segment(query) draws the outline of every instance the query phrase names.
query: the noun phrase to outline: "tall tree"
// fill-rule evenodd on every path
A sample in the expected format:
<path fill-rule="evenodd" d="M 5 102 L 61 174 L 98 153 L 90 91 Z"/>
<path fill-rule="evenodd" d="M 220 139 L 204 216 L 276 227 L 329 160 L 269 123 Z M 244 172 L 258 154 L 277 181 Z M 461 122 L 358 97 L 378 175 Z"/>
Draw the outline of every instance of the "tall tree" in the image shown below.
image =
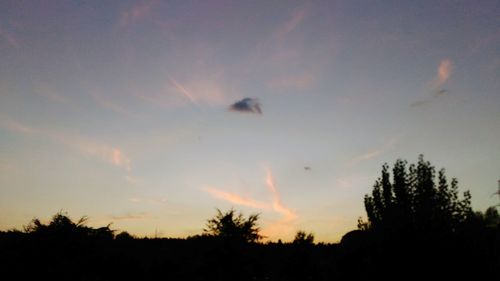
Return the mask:
<path fill-rule="evenodd" d="M 407 161 L 397 160 L 392 168 L 392 183 L 390 179 L 389 165 L 383 164 L 381 176 L 375 182 L 371 195 L 366 195 L 364 200 L 370 228 L 376 231 L 382 231 L 386 233 L 397 232 L 409 232 L 423 234 L 439 234 L 452 233 L 473 214 L 470 201 L 471 197 L 468 191 L 464 192 L 462 200 L 458 196 L 458 181 L 453 178 L 449 184 L 444 169 L 439 170 L 436 181 L 435 168 L 420 155 L 417 164 L 411 164 L 407 169 Z"/>

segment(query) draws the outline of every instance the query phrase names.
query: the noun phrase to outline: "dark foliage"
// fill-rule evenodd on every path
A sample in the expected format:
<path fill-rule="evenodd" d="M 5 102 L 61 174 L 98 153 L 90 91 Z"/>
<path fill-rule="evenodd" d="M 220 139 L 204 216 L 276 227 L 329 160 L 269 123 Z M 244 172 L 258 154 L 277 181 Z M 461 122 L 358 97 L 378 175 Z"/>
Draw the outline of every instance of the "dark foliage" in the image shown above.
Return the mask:
<path fill-rule="evenodd" d="M 304 231 L 298 231 L 295 236 L 294 241 L 293 239 L 293 244 L 300 245 L 313 245 L 314 243 L 314 235 L 311 233 L 307 233 Z"/>
<path fill-rule="evenodd" d="M 493 274 L 493 268 L 500 266 L 498 251 L 499 234 L 497 222 L 493 228 L 486 225 L 495 221 L 494 210 L 488 210 L 485 216 L 480 213 L 473 213 L 471 206 L 471 195 L 467 190 L 462 197 L 459 196 L 457 179 L 448 181 L 443 168 L 436 174 L 435 168 L 421 155 L 417 164 L 407 165 L 407 161 L 397 160 L 392 170 L 392 181 L 388 164 L 383 164 L 381 176 L 375 182 L 371 195 L 366 195 L 364 202 L 369 222 L 358 221 L 358 227 L 365 235 L 358 234 L 352 237 L 346 237 L 346 248 L 356 249 L 358 255 L 355 259 L 365 259 L 365 267 L 378 273 L 382 267 L 395 271 L 403 271 L 425 274 L 431 272 L 445 276 L 449 276 L 475 272 Z M 354 245 L 367 245 L 361 249 Z M 488 216 L 488 224 L 484 218 Z"/>
<path fill-rule="evenodd" d="M 458 196 L 458 181 L 453 178 L 449 184 L 446 178 L 444 169 L 439 170 L 436 181 L 435 168 L 421 155 L 417 164 L 411 164 L 407 169 L 407 161 L 397 160 L 393 167 L 392 182 L 388 164 L 383 164 L 381 177 L 374 184 L 372 195 L 365 195 L 365 206 L 371 228 L 375 231 L 381 231 L 385 234 L 393 233 L 397 234 L 410 233 L 421 236 L 438 235 L 448 235 L 460 231 L 460 227 L 472 218 L 471 197 L 468 191 L 464 192 L 462 200 Z"/>
<path fill-rule="evenodd" d="M 213 218 L 208 220 L 205 231 L 206 235 L 218 237 L 227 240 L 239 242 L 255 242 L 263 238 L 259 233 L 260 229 L 257 225 L 257 221 L 260 215 L 256 214 L 252 214 L 246 220 L 242 213 L 236 214 L 236 210 L 232 209 L 224 213 L 217 209 L 217 215 Z"/>
<path fill-rule="evenodd" d="M 86 216 L 74 222 L 64 213 L 58 212 L 47 225 L 35 218 L 22 231 L 14 230 L 0 233 L 0 269 L 3 276 L 26 280 L 216 280 L 220 281 L 229 280 L 328 280 L 441 278 L 445 279 L 472 278 L 479 280 L 497 278 L 500 265 L 500 219 L 496 207 L 488 208 L 485 213 L 472 211 L 468 192 L 460 200 L 456 180 L 447 181 L 443 170 L 435 174 L 434 167 L 420 157 L 418 164 L 407 167 L 406 161 L 397 160 L 392 171 L 392 179 L 387 165 L 383 166 L 381 176 L 376 182 L 372 193 L 365 198 L 368 221 L 358 220 L 358 229 L 345 234 L 339 244 L 314 244 L 314 234 L 298 231 L 293 243 L 258 243 L 261 238 L 257 224 L 258 214 L 246 217 L 232 209 L 224 213 L 218 210 L 216 216 L 208 220 L 204 234 L 184 239 L 137 238 L 124 231 L 116 235 L 109 226 L 94 228 L 85 225 Z"/>

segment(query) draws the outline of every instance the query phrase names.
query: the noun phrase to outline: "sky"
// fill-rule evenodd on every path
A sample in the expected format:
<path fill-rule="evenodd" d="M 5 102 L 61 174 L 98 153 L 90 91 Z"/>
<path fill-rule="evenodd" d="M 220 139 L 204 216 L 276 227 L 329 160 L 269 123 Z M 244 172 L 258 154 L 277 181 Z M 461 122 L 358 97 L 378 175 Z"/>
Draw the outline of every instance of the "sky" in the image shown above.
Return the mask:
<path fill-rule="evenodd" d="M 356 228 L 358 216 L 366 217 L 362 197 L 371 191 L 384 163 L 393 164 L 399 157 L 415 164 L 420 153 L 437 168 L 446 168 L 447 176 L 458 178 L 460 191 L 471 190 L 473 209 L 482 211 L 499 202 L 494 195 L 500 175 L 500 1 L 81 1 L 0 1 L 0 230 L 20 229 L 35 217 L 47 222 L 57 211 L 64 210 L 73 219 L 88 215 L 90 226 L 102 226 L 112 222 L 111 228 L 141 236 L 184 237 L 203 233 L 206 221 L 216 214 L 216 209 L 241 211 L 245 215 L 260 213 L 259 225 L 267 240 L 291 241 L 298 229 L 314 233 L 317 242 L 337 242 L 347 232 Z"/>

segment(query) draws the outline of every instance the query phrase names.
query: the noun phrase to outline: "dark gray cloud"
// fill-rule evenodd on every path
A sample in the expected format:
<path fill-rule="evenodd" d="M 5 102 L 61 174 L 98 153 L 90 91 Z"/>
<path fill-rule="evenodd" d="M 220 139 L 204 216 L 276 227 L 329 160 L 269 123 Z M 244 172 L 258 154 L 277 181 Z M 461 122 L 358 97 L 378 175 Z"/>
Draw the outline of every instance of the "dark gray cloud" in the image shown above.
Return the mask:
<path fill-rule="evenodd" d="M 244 98 L 241 100 L 236 102 L 229 107 L 230 110 L 233 111 L 239 112 L 248 113 L 262 114 L 261 105 L 258 99 L 252 98 Z"/>

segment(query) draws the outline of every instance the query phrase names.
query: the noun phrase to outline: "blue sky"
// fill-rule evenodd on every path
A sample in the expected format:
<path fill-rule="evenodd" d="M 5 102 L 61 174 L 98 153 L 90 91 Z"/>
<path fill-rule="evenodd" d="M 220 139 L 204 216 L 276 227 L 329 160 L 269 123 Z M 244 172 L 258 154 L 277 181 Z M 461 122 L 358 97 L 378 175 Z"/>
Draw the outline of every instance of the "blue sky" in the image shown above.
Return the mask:
<path fill-rule="evenodd" d="M 241 210 L 246 214 L 260 212 L 262 232 L 272 240 L 291 240 L 297 230 L 312 231 L 318 241 L 337 242 L 344 233 L 355 228 L 358 216 L 364 216 L 363 195 L 369 192 L 385 161 L 391 164 L 399 157 L 415 163 L 420 153 L 438 168 L 446 167 L 448 177 L 457 177 L 462 191 L 471 190 L 474 209 L 483 210 L 499 201 L 490 195 L 496 191 L 500 164 L 500 30 L 498 26 L 499 1 L 105 1 L 1 1 L 0 12 L 0 229 L 20 228 L 35 216 L 46 219 L 63 208 L 74 218 L 87 215 L 94 226 L 113 222 L 113 227 L 141 236 L 158 234 L 170 237 L 182 237 L 201 233 L 206 220 L 215 214 L 215 208 Z M 248 97 L 260 103 L 262 114 L 229 110 L 232 104 Z"/>

